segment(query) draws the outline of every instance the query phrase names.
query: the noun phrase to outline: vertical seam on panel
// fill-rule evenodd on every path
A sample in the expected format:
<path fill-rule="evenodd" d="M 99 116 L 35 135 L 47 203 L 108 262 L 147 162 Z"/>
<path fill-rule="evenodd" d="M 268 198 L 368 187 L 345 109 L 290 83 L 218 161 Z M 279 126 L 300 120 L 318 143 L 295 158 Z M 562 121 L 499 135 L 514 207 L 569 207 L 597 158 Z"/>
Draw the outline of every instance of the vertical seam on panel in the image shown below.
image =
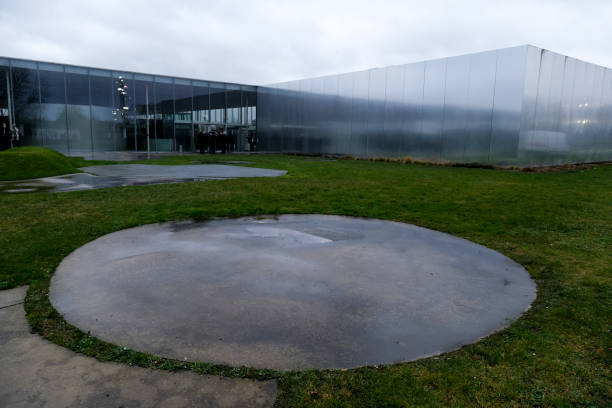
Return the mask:
<path fill-rule="evenodd" d="M 493 92 L 491 112 L 490 120 L 489 141 L 489 150 L 487 159 L 487 163 L 491 164 L 491 156 L 493 144 L 494 135 L 493 130 L 493 125 L 495 110 L 496 86 L 497 88 L 497 75 L 499 58 L 499 54 L 500 53 L 496 52 L 496 56 L 495 71 L 493 85 Z"/>
<path fill-rule="evenodd" d="M 536 93 L 536 96 L 534 106 L 533 125 L 534 131 L 534 133 L 537 125 L 537 114 L 538 110 L 539 94 L 539 87 L 542 71 L 542 62 L 544 50 L 540 50 L 540 55 L 538 69 L 538 77 L 535 89 Z M 531 164 L 533 163 L 529 163 L 527 164 Z"/>
<path fill-rule="evenodd" d="M 67 79 L 65 70 L 65 66 L 62 67 L 64 90 L 65 114 L 66 136 L 66 143 L 68 155 L 70 155 L 70 141 L 69 132 L 68 117 L 67 84 Z"/>
<path fill-rule="evenodd" d="M 46 136 L 46 132 L 43 131 L 42 126 L 42 96 L 40 82 L 39 66 L 37 62 L 36 64 L 36 79 L 38 86 L 38 127 L 40 130 L 42 136 L 43 142 L 43 147 L 46 143 L 45 142 Z"/>
<path fill-rule="evenodd" d="M 154 101 L 153 106 L 153 120 L 154 140 L 155 152 L 159 151 L 158 150 L 157 135 L 157 99 L 155 82 L 155 78 L 152 78 L 151 84 L 152 83 L 153 84 L 152 88 L 153 100 Z"/>
<path fill-rule="evenodd" d="M 595 127 L 594 129 L 591 125 L 591 119 L 587 124 L 591 127 L 591 151 L 589 160 L 592 161 L 596 160 L 595 156 L 597 153 L 597 136 L 599 133 Z M 605 79 L 605 69 L 603 69 L 601 78 L 599 86 L 600 92 L 598 102 L 597 110 L 600 110 L 603 102 L 603 98 Z M 593 118 L 595 124 L 599 125 L 599 115 L 597 111 L 593 111 L 591 118 Z M 594 91 L 597 87 L 594 80 Z"/>
<path fill-rule="evenodd" d="M 338 119 L 337 119 L 340 115 L 340 76 L 338 75 L 334 78 L 336 78 L 336 91 L 334 103 L 334 115 L 336 118 L 336 123 L 338 123 Z M 337 127 L 332 131 L 332 135 L 336 133 L 335 137 L 332 136 L 334 141 L 333 147 L 335 144 L 335 155 L 340 153 L 339 147 L 341 146 L 339 140 L 339 136 L 340 132 L 337 132 Z M 298 124 L 299 126 L 299 121 Z"/>
<path fill-rule="evenodd" d="M 600 87 L 601 91 L 599 99 L 598 112 L 596 113 L 595 122 L 599 125 L 600 121 L 598 120 L 600 115 L 601 110 L 604 103 L 605 80 L 606 76 L 606 70 L 607 69 L 603 68 L 601 79 L 601 85 Z M 596 132 L 597 135 L 601 132 Z"/>
<path fill-rule="evenodd" d="M 12 126 L 15 122 L 14 101 L 14 97 L 12 75 L 12 63 L 9 58 L 5 78 L 6 78 L 7 92 L 7 105 L 9 121 L 9 127 L 12 128 Z"/>
<path fill-rule="evenodd" d="M 525 62 L 523 68 L 523 78 L 521 98 L 520 105 L 520 111 L 518 132 L 517 149 L 517 159 L 518 157 L 518 150 L 520 143 L 524 114 L 525 97 L 526 91 L 527 77 L 528 73 L 527 73 L 529 50 L 529 44 L 525 48 Z"/>
<path fill-rule="evenodd" d="M 572 77 L 572 85 L 570 101 L 570 107 L 571 105 L 570 114 L 570 119 L 569 123 L 568 130 L 572 136 L 572 140 L 575 134 L 573 130 L 574 128 L 574 118 L 576 114 L 575 109 L 576 103 L 575 105 L 576 89 L 576 79 L 578 67 L 577 61 L 574 65 L 574 71 Z M 574 160 L 576 153 L 574 147 L 570 153 L 570 160 Z"/>
<path fill-rule="evenodd" d="M 463 144 L 462 159 L 465 163 L 466 159 L 466 146 L 469 132 L 468 127 L 470 120 L 470 116 L 469 112 L 470 112 L 474 109 L 471 104 L 470 94 L 471 88 L 471 74 L 473 55 L 468 60 L 468 72 L 467 87 L 466 104 L 465 109 L 467 110 L 465 119 L 463 135 Z"/>
<path fill-rule="evenodd" d="M 444 121 L 446 106 L 446 97 L 447 75 L 447 70 L 448 58 L 444 58 L 444 85 L 443 90 L 442 113 L 442 120 L 440 125 L 439 138 L 440 142 L 439 155 L 439 162 L 442 162 L 442 154 L 444 139 Z"/>
<path fill-rule="evenodd" d="M 191 94 L 190 98 L 191 104 L 191 110 L 190 114 L 191 118 L 191 138 L 190 142 L 191 146 L 191 152 L 195 152 L 196 147 L 195 146 L 195 127 L 194 122 L 195 124 L 194 111 L 194 87 L 193 80 L 189 80 L 190 84 Z M 247 100 L 247 123 L 248 121 L 248 98 Z M 248 127 L 248 122 L 247 125 Z"/>
<path fill-rule="evenodd" d="M 369 154 L 368 143 L 369 128 L 370 106 L 370 92 L 371 74 L 372 70 L 371 68 L 368 72 L 367 89 L 368 89 L 367 94 L 367 106 L 365 118 L 365 133 L 364 131 L 365 139 L 365 155 L 368 156 Z"/>
<path fill-rule="evenodd" d="M 173 112 L 172 116 L 173 120 L 173 127 L 172 125 L 173 135 L 174 151 L 177 152 L 176 127 L 176 87 L 175 78 L 172 78 L 173 108 Z M 162 124 L 163 122 L 163 117 L 162 119 Z"/>
<path fill-rule="evenodd" d="M 390 68 L 386 67 L 388 68 L 384 68 L 385 78 L 385 97 L 383 106 L 382 127 L 382 131 L 383 143 L 385 143 L 387 136 L 385 123 L 386 125 L 386 117 L 387 105 L 388 91 L 387 86 L 388 88 L 388 69 Z"/>
<path fill-rule="evenodd" d="M 612 151 L 612 120 L 607 120 L 608 123 L 606 129 L 606 136 L 603 142 L 607 144 L 608 151 Z M 607 94 L 608 106 L 612 105 L 612 78 L 610 78 L 609 88 Z M 612 76 L 612 70 L 606 68 L 606 72 L 608 73 L 608 76 Z M 608 160 L 612 159 L 610 155 L 606 159 Z"/>
<path fill-rule="evenodd" d="M 351 102 L 349 132 L 349 141 L 348 148 L 349 146 L 349 151 L 353 150 L 353 118 L 354 96 L 354 91 L 355 75 L 353 72 L 351 75 Z"/>
<path fill-rule="evenodd" d="M 558 116 L 556 122 L 556 131 L 559 132 L 561 131 L 561 121 L 562 109 L 564 97 L 564 93 L 566 85 L 565 82 L 565 77 L 567 66 L 567 61 L 568 57 L 564 55 L 563 64 L 563 73 L 561 81 L 561 90 L 558 107 Z"/>
<path fill-rule="evenodd" d="M 7 104 L 9 120 L 9 125 L 11 129 L 15 119 L 14 114 L 14 101 L 12 101 L 13 97 L 12 81 L 12 63 L 9 58 L 6 72 L 7 92 Z"/>
<path fill-rule="evenodd" d="M 423 75 L 422 86 L 420 109 L 420 124 L 419 136 L 422 140 L 423 136 L 423 131 L 424 109 L 424 95 L 425 91 L 426 73 L 426 67 L 427 63 L 426 62 L 422 64 L 423 66 Z"/>
<path fill-rule="evenodd" d="M 401 122 L 400 128 L 400 132 L 398 132 L 401 136 L 399 149 L 400 151 L 398 152 L 401 158 L 405 153 L 405 148 L 406 130 L 405 132 L 406 126 L 406 116 L 400 113 L 401 117 L 402 117 Z M 400 112 L 406 107 L 406 70 L 408 66 L 404 65 L 402 71 L 402 91 L 401 108 Z"/>
<path fill-rule="evenodd" d="M 93 110 L 91 94 L 91 76 L 89 71 L 89 69 L 87 73 L 88 83 L 88 99 L 89 105 L 90 119 L 89 124 L 90 122 L 90 134 L 91 152 L 91 156 L 93 160 L 94 156 L 94 144 L 93 123 Z"/>

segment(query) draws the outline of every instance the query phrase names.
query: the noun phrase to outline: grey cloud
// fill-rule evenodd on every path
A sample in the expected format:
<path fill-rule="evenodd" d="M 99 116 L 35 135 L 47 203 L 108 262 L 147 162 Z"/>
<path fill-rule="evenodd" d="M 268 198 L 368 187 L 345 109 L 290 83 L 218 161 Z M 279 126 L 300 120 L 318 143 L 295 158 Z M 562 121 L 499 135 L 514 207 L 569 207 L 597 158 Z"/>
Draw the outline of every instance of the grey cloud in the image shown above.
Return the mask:
<path fill-rule="evenodd" d="M 12 2 L 0 0 L 0 55 L 119 69 L 236 82 L 261 84 L 422 60 L 529 43 L 605 66 L 612 66 L 609 48 L 612 38 L 612 5 L 607 1 L 453 1 L 276 1 L 264 0 L 211 2 L 205 1 L 116 1 L 95 2 L 71 1 L 30 1 Z"/>

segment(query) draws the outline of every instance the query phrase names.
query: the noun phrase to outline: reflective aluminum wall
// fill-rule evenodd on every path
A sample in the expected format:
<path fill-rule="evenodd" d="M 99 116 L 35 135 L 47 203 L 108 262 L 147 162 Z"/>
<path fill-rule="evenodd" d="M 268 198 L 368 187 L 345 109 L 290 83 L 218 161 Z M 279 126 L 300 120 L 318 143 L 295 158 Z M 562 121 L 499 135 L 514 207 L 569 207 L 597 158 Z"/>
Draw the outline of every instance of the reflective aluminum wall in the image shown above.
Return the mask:
<path fill-rule="evenodd" d="M 332 76 L 294 81 L 258 88 L 259 119 L 258 124 L 259 148 L 263 150 L 316 154 L 346 154 L 368 157 L 407 156 L 418 160 L 523 165 L 611 159 L 611 108 L 612 76 L 608 70 L 529 46 L 521 46 L 487 52 Z"/>
<path fill-rule="evenodd" d="M 612 160 L 612 70 L 535 47 L 528 46 L 528 50 L 525 89 L 519 148 L 519 157 L 522 164 L 557 164 L 575 162 L 587 162 Z"/>

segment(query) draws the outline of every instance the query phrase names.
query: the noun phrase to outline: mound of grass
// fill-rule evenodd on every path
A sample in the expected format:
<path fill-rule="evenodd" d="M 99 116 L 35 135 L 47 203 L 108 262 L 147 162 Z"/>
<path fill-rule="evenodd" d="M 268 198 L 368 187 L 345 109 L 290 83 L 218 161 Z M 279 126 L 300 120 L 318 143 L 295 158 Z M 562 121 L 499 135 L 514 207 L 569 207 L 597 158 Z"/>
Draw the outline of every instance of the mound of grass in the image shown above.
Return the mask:
<path fill-rule="evenodd" d="M 7 181 L 19 180 L 68 174 L 80 172 L 74 165 L 73 160 L 56 151 L 47 148 L 37 147 L 21 147 L 8 150 L 0 153 L 0 181 Z"/>

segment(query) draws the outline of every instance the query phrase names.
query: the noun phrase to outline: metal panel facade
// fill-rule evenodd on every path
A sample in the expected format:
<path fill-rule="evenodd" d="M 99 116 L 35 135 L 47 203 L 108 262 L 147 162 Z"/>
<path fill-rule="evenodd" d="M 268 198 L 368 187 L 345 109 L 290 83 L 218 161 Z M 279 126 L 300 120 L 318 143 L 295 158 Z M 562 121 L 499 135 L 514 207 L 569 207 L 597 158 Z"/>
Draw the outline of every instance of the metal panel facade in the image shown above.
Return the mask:
<path fill-rule="evenodd" d="M 366 157 L 392 157 L 405 156 L 421 160 L 445 162 L 472 162 L 515 165 L 533 165 L 605 160 L 612 160 L 612 74 L 610 70 L 531 46 L 516 47 L 436 60 L 291 82 L 291 92 L 283 91 L 289 83 L 258 88 L 261 94 L 274 97 L 260 99 L 258 107 L 261 112 L 258 127 L 259 139 L 265 142 L 266 150 L 299 152 L 313 154 L 347 154 Z M 279 130 L 286 137 L 295 138 L 291 149 L 277 142 Z M 295 110 L 302 121 L 286 120 L 283 113 L 286 109 Z"/>
<path fill-rule="evenodd" d="M 610 69 L 588 63 L 535 47 L 528 46 L 528 56 L 519 145 L 518 164 L 523 165 L 558 164 L 567 163 L 612 160 L 612 73 Z"/>

